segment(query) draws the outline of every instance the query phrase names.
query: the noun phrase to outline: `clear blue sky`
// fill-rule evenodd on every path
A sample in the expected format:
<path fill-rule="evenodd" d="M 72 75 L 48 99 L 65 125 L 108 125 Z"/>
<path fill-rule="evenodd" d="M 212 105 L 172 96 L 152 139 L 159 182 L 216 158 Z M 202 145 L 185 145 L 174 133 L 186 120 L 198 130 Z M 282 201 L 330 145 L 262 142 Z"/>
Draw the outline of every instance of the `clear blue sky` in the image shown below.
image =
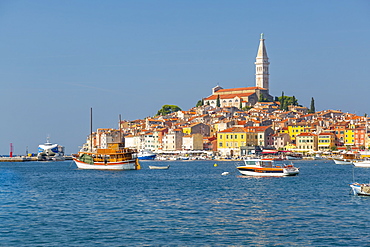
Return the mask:
<path fill-rule="evenodd" d="M 289 96 L 295 96 L 302 105 L 309 107 L 312 96 L 315 100 L 316 110 L 333 109 L 359 114 L 370 113 L 369 107 L 370 10 L 370 0 L 345 1 L 341 0 L 284 1 L 212 0 L 187 1 L 123 0 L 98 1 L 92 0 L 68 1 L 35 0 L 31 1 L 3 0 L 0 4 L 0 72 L 1 89 L 0 154 L 9 154 L 9 143 L 13 143 L 16 154 L 24 154 L 27 146 L 30 152 L 36 152 L 38 147 L 49 135 L 51 141 L 66 146 L 66 153 L 76 153 L 85 141 L 90 129 L 89 114 L 91 106 L 94 112 L 94 128 L 117 128 L 120 113 L 125 120 L 141 119 L 154 115 L 165 104 L 173 104 L 187 110 L 194 106 L 198 100 L 211 94 L 211 88 L 217 85 L 227 88 L 255 86 L 254 65 L 261 32 L 265 34 L 265 42 L 270 60 L 270 93 L 274 96 L 280 96 L 282 92 Z"/>

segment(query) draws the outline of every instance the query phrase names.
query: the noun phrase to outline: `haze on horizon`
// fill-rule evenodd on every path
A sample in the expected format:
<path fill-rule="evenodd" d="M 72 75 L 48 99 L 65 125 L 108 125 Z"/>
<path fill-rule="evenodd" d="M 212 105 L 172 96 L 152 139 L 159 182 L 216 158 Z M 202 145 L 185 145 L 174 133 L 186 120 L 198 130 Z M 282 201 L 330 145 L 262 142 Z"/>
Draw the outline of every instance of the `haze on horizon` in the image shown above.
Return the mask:
<path fill-rule="evenodd" d="M 31 152 L 37 152 L 37 146 L 50 137 L 50 141 L 65 146 L 67 154 L 76 153 L 85 141 L 90 129 L 90 108 L 93 108 L 94 128 L 117 128 L 119 114 L 126 120 L 142 119 L 154 115 L 164 104 L 172 104 L 187 110 L 194 106 L 198 100 L 211 94 L 212 87 L 218 85 L 227 88 L 255 86 L 254 64 L 261 32 L 264 36 L 270 63 L 270 94 L 274 96 L 287 95 L 296 97 L 301 105 L 309 107 L 312 96 L 315 100 L 316 110 L 334 109 L 361 115 L 368 114 L 369 76 L 368 59 L 370 55 L 370 2 L 365 0 L 345 1 L 339 0 L 317 1 L 245 1 L 207 0 L 194 2 L 165 0 L 151 1 L 137 0 L 86 1 L 6 0 L 0 2 L 0 48 L 1 112 L 4 120 L 0 122 L 0 154 L 9 154 L 9 143 L 14 143 L 14 154 L 25 154 L 26 148 Z"/>

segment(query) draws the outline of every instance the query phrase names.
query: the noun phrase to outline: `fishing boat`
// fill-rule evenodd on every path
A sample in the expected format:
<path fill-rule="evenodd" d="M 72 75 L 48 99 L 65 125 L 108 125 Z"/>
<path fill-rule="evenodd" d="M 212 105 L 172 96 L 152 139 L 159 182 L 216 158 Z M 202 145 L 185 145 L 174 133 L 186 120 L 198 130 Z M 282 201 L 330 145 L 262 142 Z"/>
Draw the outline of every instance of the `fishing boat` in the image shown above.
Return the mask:
<path fill-rule="evenodd" d="M 92 133 L 92 126 L 87 141 L 77 155 L 74 155 L 73 160 L 79 169 L 90 169 L 113 170 L 140 170 L 140 164 L 137 157 L 137 151 L 134 149 L 124 147 L 124 145 L 121 134 L 121 130 L 111 129 L 99 129 L 94 133 Z M 92 109 L 91 111 L 91 123 L 92 121 Z"/>
<path fill-rule="evenodd" d="M 355 182 L 348 185 L 352 188 L 351 189 L 353 194 L 356 195 L 366 196 L 370 196 L 370 184 L 360 183 Z"/>
<path fill-rule="evenodd" d="M 149 166 L 149 169 L 169 169 L 170 165 L 166 165 L 168 166 Z"/>
<path fill-rule="evenodd" d="M 354 161 L 353 164 L 354 166 L 359 167 L 370 167 L 370 160 L 364 160 L 362 161 Z"/>
<path fill-rule="evenodd" d="M 284 164 L 280 165 L 276 165 L 272 159 L 245 159 L 243 165 L 239 166 L 237 166 L 238 171 L 243 175 L 252 176 L 294 176 L 299 174 L 299 168 L 296 167 L 292 164 L 288 165 Z"/>

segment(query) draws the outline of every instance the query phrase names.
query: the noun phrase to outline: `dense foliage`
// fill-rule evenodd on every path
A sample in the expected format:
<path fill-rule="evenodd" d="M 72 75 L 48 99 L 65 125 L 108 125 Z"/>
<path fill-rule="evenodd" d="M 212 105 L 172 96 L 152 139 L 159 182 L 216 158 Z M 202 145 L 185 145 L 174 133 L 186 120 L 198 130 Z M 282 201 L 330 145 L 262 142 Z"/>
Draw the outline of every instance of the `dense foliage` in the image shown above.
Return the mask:
<path fill-rule="evenodd" d="M 157 112 L 156 116 L 161 115 L 163 116 L 174 112 L 180 111 L 183 110 L 179 107 L 175 105 L 163 105 L 161 109 Z"/>

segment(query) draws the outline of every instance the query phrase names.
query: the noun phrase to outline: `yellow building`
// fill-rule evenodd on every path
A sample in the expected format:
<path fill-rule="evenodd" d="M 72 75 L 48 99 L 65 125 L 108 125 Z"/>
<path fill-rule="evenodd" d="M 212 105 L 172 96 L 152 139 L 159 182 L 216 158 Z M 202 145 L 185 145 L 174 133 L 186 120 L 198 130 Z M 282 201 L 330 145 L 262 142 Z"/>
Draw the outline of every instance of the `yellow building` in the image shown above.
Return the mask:
<path fill-rule="evenodd" d="M 256 128 L 250 127 L 233 127 L 228 129 L 218 132 L 217 139 L 217 150 L 219 151 L 220 155 L 225 157 L 232 156 L 241 156 L 240 146 L 258 146 L 258 134 L 255 129 Z"/>
<path fill-rule="evenodd" d="M 346 128 L 344 135 L 345 133 L 344 138 L 345 136 L 344 141 L 344 145 L 349 146 L 353 146 L 355 142 L 354 134 L 354 130 L 351 128 L 347 129 Z"/>
<path fill-rule="evenodd" d="M 288 133 L 293 143 L 296 139 L 296 136 L 302 133 L 310 133 L 312 128 L 311 126 L 302 124 L 298 124 L 294 125 L 288 125 Z"/>
<path fill-rule="evenodd" d="M 335 134 L 331 133 L 320 133 L 318 136 L 318 150 L 323 151 L 330 151 L 332 147 L 336 146 L 335 145 Z"/>

